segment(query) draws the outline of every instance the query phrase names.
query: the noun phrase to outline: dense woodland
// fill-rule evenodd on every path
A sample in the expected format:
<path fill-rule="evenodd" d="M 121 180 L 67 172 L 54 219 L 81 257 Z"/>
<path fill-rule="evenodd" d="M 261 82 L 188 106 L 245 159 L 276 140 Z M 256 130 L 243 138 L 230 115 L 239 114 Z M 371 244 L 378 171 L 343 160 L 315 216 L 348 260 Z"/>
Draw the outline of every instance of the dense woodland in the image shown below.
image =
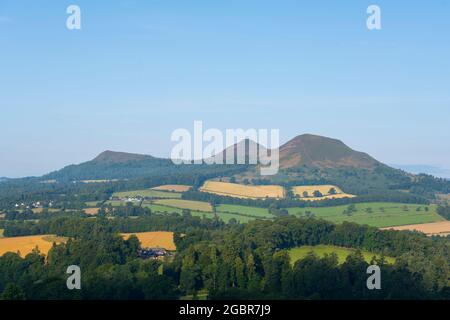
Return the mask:
<path fill-rule="evenodd" d="M 181 215 L 156 215 L 145 209 L 137 209 L 140 216 L 131 219 L 118 212 L 113 220 L 99 216 L 96 220 L 73 216 L 57 217 L 41 220 L 37 223 L 10 220 L 4 232 L 21 234 L 50 233 L 71 238 L 66 244 L 54 245 L 46 259 L 36 251 L 22 259 L 13 252 L 0 257 L 0 291 L 2 299 L 177 299 L 185 294 L 194 297 L 200 292 L 208 292 L 209 299 L 253 299 L 257 298 L 278 299 L 450 299 L 449 279 L 450 273 L 450 243 L 448 238 L 428 238 L 421 234 L 410 232 L 382 231 L 375 228 L 348 223 L 337 225 L 320 220 L 289 217 L 268 221 L 257 220 L 244 225 L 233 222 L 226 224 L 218 220 L 192 217 L 188 211 Z M 367 264 L 358 252 L 349 256 L 344 264 L 339 265 L 336 256 L 331 255 L 324 258 L 311 256 L 292 264 L 286 250 L 295 246 L 329 244 L 368 250 L 375 253 L 397 258 L 395 265 L 388 265 L 380 257 L 376 262 L 382 269 L 382 290 L 371 291 L 366 288 Z M 163 262 L 138 258 L 139 241 L 133 237 L 124 241 L 117 233 L 137 231 L 161 230 L 174 231 L 178 254 Z M 82 290 L 69 291 L 66 287 L 66 267 L 73 264 L 78 265 L 82 268 Z"/>

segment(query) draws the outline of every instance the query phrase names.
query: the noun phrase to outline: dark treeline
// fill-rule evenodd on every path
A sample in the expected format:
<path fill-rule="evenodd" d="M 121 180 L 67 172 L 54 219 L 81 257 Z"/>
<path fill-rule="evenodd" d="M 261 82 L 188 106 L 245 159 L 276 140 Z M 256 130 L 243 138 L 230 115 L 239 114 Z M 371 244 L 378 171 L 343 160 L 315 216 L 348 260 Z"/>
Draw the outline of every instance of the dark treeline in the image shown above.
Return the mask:
<path fill-rule="evenodd" d="M 443 217 L 447 220 L 450 220 L 450 206 L 448 205 L 444 206 L 439 206 L 437 209 L 437 213 Z"/>
<path fill-rule="evenodd" d="M 176 213 L 163 215 L 153 214 L 147 208 L 133 208 L 135 216 L 131 219 L 126 217 L 131 215 L 124 214 L 125 207 L 114 208 L 116 212 L 111 215 L 114 219 L 107 219 L 100 214 L 97 219 L 82 218 L 72 215 L 61 216 L 59 215 L 37 221 L 25 221 L 17 220 L 4 222 L 4 235 L 10 237 L 45 234 L 53 234 L 66 237 L 76 237 L 80 234 L 87 234 L 92 231 L 98 219 L 108 220 L 108 227 L 115 232 L 126 232 L 161 231 L 185 232 L 195 229 L 220 229 L 225 228 L 225 224 L 222 220 L 216 219 L 202 219 L 199 217 L 195 217 L 187 213 L 181 215 Z"/>
<path fill-rule="evenodd" d="M 449 238 L 430 238 L 415 232 L 381 231 L 376 228 L 348 223 L 337 225 L 320 220 L 289 217 L 269 221 L 257 220 L 244 225 L 223 223 L 215 220 L 194 218 L 187 214 L 181 216 L 142 216 L 136 219 L 124 218 L 107 219 L 100 217 L 96 219 L 66 218 L 56 219 L 47 224 L 40 224 L 46 231 L 71 237 L 67 244 L 58 245 L 51 249 L 46 260 L 35 252 L 22 259 L 17 254 L 7 254 L 0 258 L 0 292 L 4 299 L 158 299 L 177 298 L 183 295 L 196 295 L 207 290 L 209 298 L 248 299 L 260 298 L 277 299 L 449 299 L 450 251 Z M 381 255 L 377 262 L 382 271 L 382 290 L 371 291 L 366 289 L 367 264 L 358 251 L 348 257 L 344 264 L 339 265 L 335 256 L 331 255 L 321 259 L 312 255 L 293 264 L 285 250 L 296 246 L 327 244 L 367 250 Z M 138 259 L 139 242 L 133 237 L 126 241 L 117 236 L 117 232 L 135 232 L 148 230 L 175 231 L 176 256 L 163 262 Z M 82 290 L 73 292 L 65 288 L 65 269 L 72 264 L 82 267 Z M 395 265 L 387 265 L 382 256 L 396 257 Z M 16 220 L 14 224 L 28 224 Z"/>
<path fill-rule="evenodd" d="M 429 205 L 430 203 L 426 198 L 421 197 L 399 192 L 394 192 L 375 195 L 365 195 L 351 198 L 328 199 L 317 201 L 304 201 L 294 198 L 276 199 L 272 198 L 260 199 L 247 199 L 224 196 L 223 196 L 193 190 L 183 193 L 182 199 L 204 201 L 216 204 L 233 204 L 267 208 L 274 204 L 281 208 L 298 207 L 322 207 L 343 205 L 370 202 L 395 202 L 409 204 L 418 204 Z"/>

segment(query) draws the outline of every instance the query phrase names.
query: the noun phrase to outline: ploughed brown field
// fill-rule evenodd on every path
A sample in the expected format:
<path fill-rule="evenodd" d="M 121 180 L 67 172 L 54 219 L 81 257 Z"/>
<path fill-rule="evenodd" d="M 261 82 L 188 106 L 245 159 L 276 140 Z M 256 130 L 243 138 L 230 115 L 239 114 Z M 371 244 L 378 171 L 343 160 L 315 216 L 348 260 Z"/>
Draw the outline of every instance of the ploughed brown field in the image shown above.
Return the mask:
<path fill-rule="evenodd" d="M 20 255 L 23 257 L 32 252 L 33 249 L 38 248 L 40 252 L 46 255 L 52 247 L 53 243 L 61 243 L 66 241 L 67 239 L 62 237 L 58 237 L 51 235 L 39 235 L 35 236 L 26 236 L 20 237 L 0 238 L 0 255 L 1 256 L 8 252 L 11 252 L 15 253 L 20 252 Z"/>
<path fill-rule="evenodd" d="M 170 251 L 175 251 L 176 247 L 173 238 L 173 232 L 142 232 L 138 233 L 126 233 L 122 234 L 126 240 L 132 235 L 136 235 L 140 242 L 142 248 L 163 248 Z"/>
<path fill-rule="evenodd" d="M 414 231 L 412 230 L 418 231 L 424 233 L 429 236 L 438 235 L 445 236 L 450 235 L 450 221 L 442 221 L 440 222 L 428 223 L 411 225 L 407 225 L 394 227 L 382 228 L 384 230 L 409 230 Z"/>

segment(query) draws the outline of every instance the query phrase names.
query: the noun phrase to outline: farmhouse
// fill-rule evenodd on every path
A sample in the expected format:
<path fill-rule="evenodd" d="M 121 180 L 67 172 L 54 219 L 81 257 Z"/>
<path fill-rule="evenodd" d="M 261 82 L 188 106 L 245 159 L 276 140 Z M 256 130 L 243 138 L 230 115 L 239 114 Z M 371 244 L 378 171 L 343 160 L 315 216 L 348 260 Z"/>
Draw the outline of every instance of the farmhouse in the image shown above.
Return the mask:
<path fill-rule="evenodd" d="M 146 248 L 139 250 L 138 255 L 138 256 L 143 259 L 147 259 L 151 258 L 152 259 L 156 259 L 167 256 L 169 254 L 168 253 L 165 249 L 161 248 Z"/>

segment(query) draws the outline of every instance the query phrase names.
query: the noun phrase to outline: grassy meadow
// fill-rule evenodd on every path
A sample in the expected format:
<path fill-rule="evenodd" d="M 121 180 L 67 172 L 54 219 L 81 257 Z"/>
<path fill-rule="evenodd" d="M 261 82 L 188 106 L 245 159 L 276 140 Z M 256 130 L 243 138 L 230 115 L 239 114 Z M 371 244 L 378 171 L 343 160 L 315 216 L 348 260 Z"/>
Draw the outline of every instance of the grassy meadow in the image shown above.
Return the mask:
<path fill-rule="evenodd" d="M 138 197 L 150 198 L 171 199 L 178 199 L 182 198 L 180 193 L 172 192 L 161 191 L 150 189 L 145 189 L 143 190 L 137 190 L 121 192 L 117 192 L 113 194 L 113 197 L 117 198 Z"/>
<path fill-rule="evenodd" d="M 251 216 L 259 218 L 272 218 L 275 217 L 271 214 L 270 214 L 268 209 L 266 208 L 248 207 L 250 206 L 234 205 L 223 204 L 217 206 L 217 211 L 227 213 L 237 213 L 239 214 Z"/>
<path fill-rule="evenodd" d="M 392 203 L 380 202 L 374 202 L 370 203 L 354 204 L 356 211 L 349 212 L 349 206 L 340 206 L 316 208 L 288 208 L 289 214 L 297 216 L 313 216 L 317 218 L 321 218 L 338 224 L 345 221 L 368 225 L 381 228 L 384 227 L 405 225 L 425 223 L 435 222 L 445 220 L 436 213 L 436 206 L 432 206 L 409 204 Z"/>
<path fill-rule="evenodd" d="M 212 207 L 208 202 L 196 201 L 189 200 L 173 199 L 160 199 L 162 200 L 157 200 L 153 202 L 153 203 L 170 207 L 193 210 L 194 211 L 198 211 L 211 212 L 213 211 Z"/>
<path fill-rule="evenodd" d="M 315 246 L 304 246 L 293 248 L 288 251 L 292 264 L 296 263 L 295 262 L 304 258 L 311 252 L 312 252 L 319 257 L 323 257 L 327 254 L 336 253 L 338 260 L 339 264 L 344 263 L 347 257 L 352 253 L 356 251 L 355 249 L 345 248 L 336 246 L 328 245 L 319 245 Z M 375 255 L 379 259 L 381 256 L 364 250 L 360 250 L 366 262 L 370 263 L 370 262 Z M 392 264 L 395 262 L 395 259 L 391 257 L 385 257 L 386 262 Z"/>

